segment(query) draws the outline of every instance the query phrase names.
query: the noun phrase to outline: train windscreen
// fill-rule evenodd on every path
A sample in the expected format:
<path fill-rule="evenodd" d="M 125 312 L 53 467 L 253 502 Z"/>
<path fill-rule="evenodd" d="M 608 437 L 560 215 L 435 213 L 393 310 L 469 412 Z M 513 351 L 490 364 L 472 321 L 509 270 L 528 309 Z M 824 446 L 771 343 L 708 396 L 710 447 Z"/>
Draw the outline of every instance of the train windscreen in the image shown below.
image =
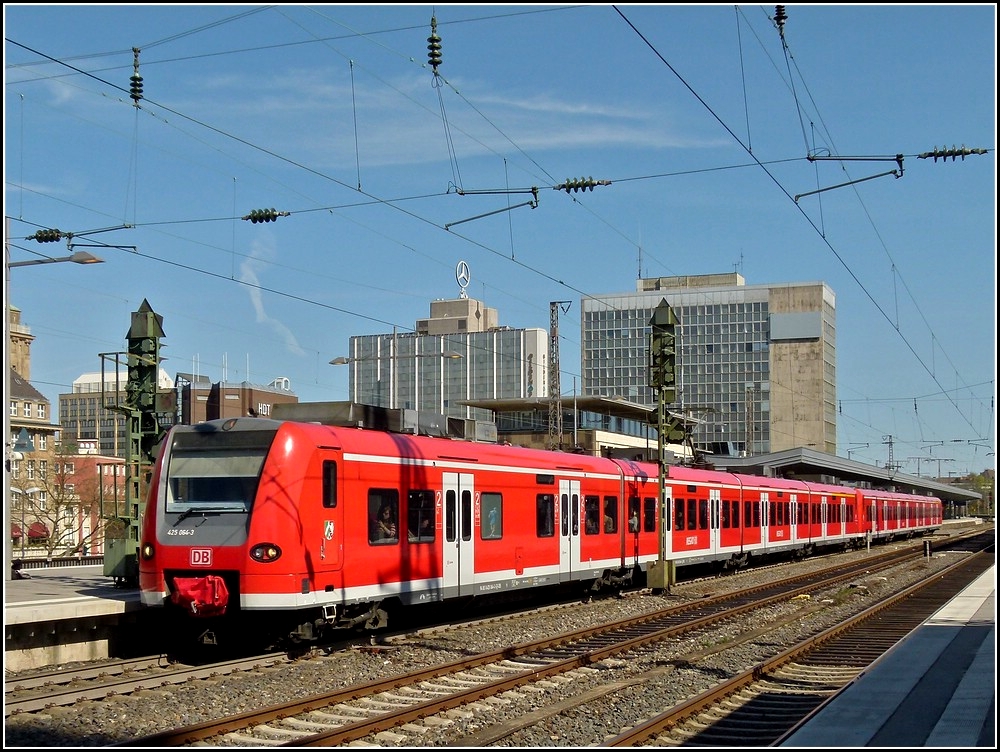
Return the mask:
<path fill-rule="evenodd" d="M 273 432 L 255 432 L 257 441 L 239 441 L 239 446 L 231 446 L 227 441 L 238 434 L 209 434 L 179 433 L 174 438 L 166 472 L 167 482 L 165 511 L 169 513 L 198 512 L 244 512 L 249 510 L 255 497 L 263 463 L 273 438 Z"/>

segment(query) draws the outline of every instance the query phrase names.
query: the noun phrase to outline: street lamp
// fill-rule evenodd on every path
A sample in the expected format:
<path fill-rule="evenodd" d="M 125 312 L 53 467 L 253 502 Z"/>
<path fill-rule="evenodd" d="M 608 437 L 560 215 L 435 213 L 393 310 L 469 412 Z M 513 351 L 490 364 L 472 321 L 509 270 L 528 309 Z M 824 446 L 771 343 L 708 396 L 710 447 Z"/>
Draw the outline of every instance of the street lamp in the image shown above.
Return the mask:
<path fill-rule="evenodd" d="M 392 389 L 389 402 L 391 408 L 396 408 L 399 401 L 398 376 L 398 362 L 430 358 L 455 359 L 460 359 L 464 357 L 462 353 L 455 351 L 445 351 L 443 352 L 421 353 L 412 353 L 400 354 L 396 352 L 385 355 L 377 354 L 357 357 L 339 356 L 329 360 L 330 365 L 346 365 L 354 363 L 388 361 L 391 365 Z M 414 394 L 414 404 L 418 402 Z M 442 380 L 442 389 L 444 389 L 444 384 Z"/>
<path fill-rule="evenodd" d="M 10 367 L 9 361 L 11 350 L 9 272 L 11 268 L 43 264 L 69 262 L 81 264 L 101 263 L 103 260 L 85 251 L 76 251 L 71 256 L 50 258 L 48 257 L 26 261 L 10 262 L 10 251 L 5 232 L 5 247 L 3 275 L 4 279 L 4 338 L 5 356 L 4 377 L 4 393 L 9 396 L 11 392 Z M 10 443 L 11 432 L 10 411 L 6 408 L 2 410 L 4 417 L 4 524 L 7 528 L 4 532 L 4 581 L 13 581 L 13 545 L 11 533 L 12 515 L 12 505 L 10 481 L 12 450 Z M 27 532 L 22 529 L 22 537 Z"/>
<path fill-rule="evenodd" d="M 24 261 L 12 262 L 8 264 L 8 268 L 54 263 L 70 262 L 80 264 L 89 264 L 102 263 L 104 260 L 86 251 L 75 251 L 72 255 L 63 257 L 46 257 Z"/>

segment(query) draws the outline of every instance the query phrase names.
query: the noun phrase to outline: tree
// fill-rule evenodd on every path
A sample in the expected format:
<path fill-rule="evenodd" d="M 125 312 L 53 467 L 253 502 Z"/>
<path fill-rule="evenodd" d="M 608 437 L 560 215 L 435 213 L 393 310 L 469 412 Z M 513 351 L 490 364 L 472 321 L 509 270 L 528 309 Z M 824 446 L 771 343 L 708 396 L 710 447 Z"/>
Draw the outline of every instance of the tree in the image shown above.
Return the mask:
<path fill-rule="evenodd" d="M 34 453 L 22 461 L 11 483 L 15 517 L 20 517 L 22 532 L 22 551 L 26 546 L 32 551 L 50 557 L 71 555 L 103 549 L 105 506 L 114 511 L 114 500 L 124 496 L 123 461 L 117 458 L 67 453 L 67 445 L 44 455 Z M 29 531 L 40 532 L 38 524 L 45 527 L 48 536 L 29 536 Z"/>

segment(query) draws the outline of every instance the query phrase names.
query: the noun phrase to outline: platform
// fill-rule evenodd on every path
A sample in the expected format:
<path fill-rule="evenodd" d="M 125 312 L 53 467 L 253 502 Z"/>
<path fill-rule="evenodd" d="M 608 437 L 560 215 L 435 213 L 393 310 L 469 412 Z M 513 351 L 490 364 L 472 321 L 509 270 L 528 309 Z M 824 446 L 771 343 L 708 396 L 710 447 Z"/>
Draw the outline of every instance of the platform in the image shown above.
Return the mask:
<path fill-rule="evenodd" d="M 33 669 L 55 664 L 107 658 L 121 649 L 124 641 L 132 639 L 128 627 L 135 623 L 141 612 L 139 590 L 114 587 L 113 579 L 103 574 L 103 565 L 84 566 L 44 568 L 25 570 L 29 578 L 6 581 L 4 589 L 5 670 L 10 671 Z"/>
<path fill-rule="evenodd" d="M 781 742 L 782 747 L 981 747 L 996 748 L 995 710 L 997 681 L 995 647 L 995 567 L 992 567 L 822 707 L 804 725 Z"/>
<path fill-rule="evenodd" d="M 121 613 L 136 607 L 139 602 L 139 589 L 115 588 L 112 578 L 103 574 L 103 565 L 73 567 L 59 567 L 24 570 L 28 578 L 11 580 L 5 583 L 4 596 L 4 624 L 15 624 L 36 621 L 48 621 L 85 615 Z"/>

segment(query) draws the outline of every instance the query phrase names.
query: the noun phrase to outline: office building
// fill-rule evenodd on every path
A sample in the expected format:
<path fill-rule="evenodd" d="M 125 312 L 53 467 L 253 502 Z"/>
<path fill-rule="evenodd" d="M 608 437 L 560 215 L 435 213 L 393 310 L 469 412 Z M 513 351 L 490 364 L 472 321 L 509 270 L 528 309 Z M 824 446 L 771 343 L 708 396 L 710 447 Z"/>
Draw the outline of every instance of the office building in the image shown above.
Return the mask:
<path fill-rule="evenodd" d="M 85 445 L 102 455 L 124 457 L 128 443 L 128 418 L 126 413 L 112 408 L 126 405 L 127 370 L 117 370 L 113 367 L 110 371 L 86 373 L 73 380 L 72 393 L 59 394 L 59 418 L 62 429 L 62 442 L 68 444 Z M 174 390 L 174 382 L 162 368 L 158 370 L 157 387 L 161 392 Z"/>
<path fill-rule="evenodd" d="M 352 402 L 438 414 L 475 421 L 493 422 L 492 410 L 461 404 L 468 400 L 546 397 L 548 373 L 548 335 L 544 329 L 517 329 L 499 326 L 497 311 L 474 299 L 462 297 L 457 299 L 431 301 L 429 317 L 416 322 L 414 332 L 351 336 L 349 346 L 349 356 L 332 359 L 331 364 L 350 366 L 349 393 Z"/>
<path fill-rule="evenodd" d="M 657 393 L 648 386 L 648 358 L 652 313 L 664 299 L 676 315 L 677 400 L 669 409 L 699 421 L 693 436 L 695 446 L 715 452 L 755 455 L 802 447 L 836 454 L 836 334 L 834 293 L 822 281 L 748 286 L 740 273 L 639 279 L 635 292 L 592 296 L 581 300 L 581 345 L 582 394 L 589 396 L 618 397 L 640 404 L 656 404 Z"/>
<path fill-rule="evenodd" d="M 289 378 L 280 377 L 265 385 L 254 384 L 246 381 L 238 383 L 222 382 L 212 382 L 204 376 L 178 372 L 176 380 L 178 411 L 177 422 L 190 425 L 209 420 L 246 416 L 270 417 L 275 404 L 298 403 L 298 397 L 292 392 Z"/>

